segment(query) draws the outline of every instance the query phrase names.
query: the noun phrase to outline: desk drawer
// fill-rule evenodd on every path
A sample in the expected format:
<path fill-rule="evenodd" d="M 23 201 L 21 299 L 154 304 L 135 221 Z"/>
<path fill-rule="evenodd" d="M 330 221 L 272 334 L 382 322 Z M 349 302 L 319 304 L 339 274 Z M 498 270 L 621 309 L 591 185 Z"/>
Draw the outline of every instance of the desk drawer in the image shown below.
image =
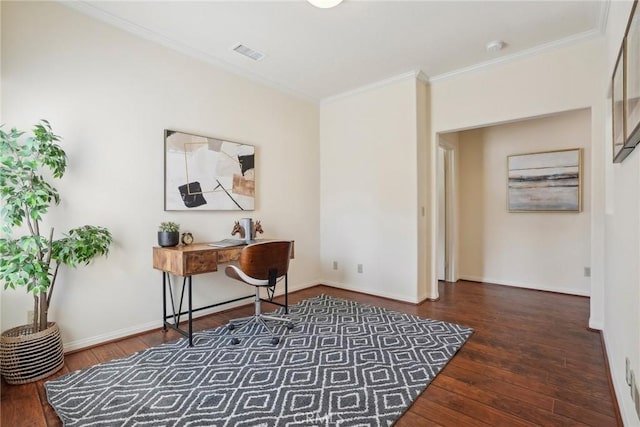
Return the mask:
<path fill-rule="evenodd" d="M 192 252 L 184 252 L 184 275 L 191 275 L 204 273 L 217 271 L 217 255 L 215 251 L 196 251 Z"/>
<path fill-rule="evenodd" d="M 242 248 L 243 247 L 234 247 L 230 248 L 226 248 L 219 251 L 218 252 L 217 260 L 219 264 L 234 262 L 239 260 Z"/>

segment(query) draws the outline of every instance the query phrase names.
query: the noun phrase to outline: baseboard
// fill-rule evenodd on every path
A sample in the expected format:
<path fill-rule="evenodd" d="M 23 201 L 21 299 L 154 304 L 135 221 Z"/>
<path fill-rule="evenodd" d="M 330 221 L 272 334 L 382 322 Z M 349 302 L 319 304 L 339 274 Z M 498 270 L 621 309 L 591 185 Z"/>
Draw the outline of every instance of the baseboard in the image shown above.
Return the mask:
<path fill-rule="evenodd" d="M 131 327 L 121 329 L 104 334 L 84 339 L 63 343 L 64 352 L 66 353 L 79 350 L 113 341 L 142 333 L 162 327 L 162 323 L 160 319 Z"/>
<path fill-rule="evenodd" d="M 604 329 L 604 325 L 602 322 L 596 321 L 592 321 L 590 318 L 589 323 L 589 328 L 594 330 L 601 331 Z"/>
<path fill-rule="evenodd" d="M 505 281 L 497 279 L 476 276 L 460 275 L 458 279 L 463 280 L 492 284 L 522 288 L 536 290 L 558 293 L 580 296 L 590 297 L 590 291 L 581 291 L 569 288 L 564 288 L 540 285 L 541 284 L 525 283 L 519 283 L 515 281 Z"/>
<path fill-rule="evenodd" d="M 621 356 L 613 353 L 613 346 L 609 344 L 606 333 L 602 329 L 601 334 L 603 349 L 609 370 L 608 374 L 615 395 L 613 396 L 615 404 L 617 402 L 617 413 L 622 419 L 622 426 L 631 426 L 638 425 L 638 417 L 634 405 L 630 407 L 626 404 L 632 400 L 629 398 L 625 399 L 624 396 L 630 394 L 630 390 L 629 387 L 624 379 L 620 380 L 619 376 L 616 376 L 612 369 L 611 361 L 622 360 Z M 622 371 L 624 371 L 624 366 L 622 366 Z"/>
<path fill-rule="evenodd" d="M 364 288 L 360 287 L 337 282 L 328 281 L 320 281 L 319 283 L 329 286 L 341 289 L 362 293 L 370 295 L 377 296 L 389 299 L 416 304 L 421 302 L 421 300 L 414 298 L 398 295 L 393 293 L 381 292 L 375 291 L 368 288 Z"/>
<path fill-rule="evenodd" d="M 162 321 L 159 319 L 153 321 L 114 331 L 89 338 L 63 343 L 64 352 L 66 353 L 92 347 L 112 341 L 118 340 L 154 330 L 162 327 Z M 222 311 L 227 310 L 252 303 L 249 299 L 238 301 L 198 312 L 193 314 L 193 319 L 195 319 Z M 315 286 L 321 281 L 317 280 L 315 281 L 298 284 L 289 287 L 289 293 Z M 284 290 L 282 289 L 276 292 L 276 296 L 284 295 Z"/>

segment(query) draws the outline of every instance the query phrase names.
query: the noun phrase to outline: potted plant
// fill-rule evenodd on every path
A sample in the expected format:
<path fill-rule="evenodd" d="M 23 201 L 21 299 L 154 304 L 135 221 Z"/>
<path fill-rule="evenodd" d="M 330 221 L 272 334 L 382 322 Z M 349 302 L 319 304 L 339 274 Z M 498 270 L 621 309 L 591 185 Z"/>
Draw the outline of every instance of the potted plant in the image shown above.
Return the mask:
<path fill-rule="evenodd" d="M 179 242 L 179 225 L 174 222 L 163 222 L 159 225 L 158 234 L 158 245 L 162 247 L 176 246 Z"/>
<path fill-rule="evenodd" d="M 57 190 L 46 181 L 43 172 L 48 169 L 53 178 L 62 178 L 68 162 L 64 150 L 56 144 L 61 138 L 54 134 L 49 123 L 44 120 L 35 126 L 32 137 L 22 138 L 24 133 L 13 128 L 7 133 L 0 127 L 0 199 L 2 203 L 1 214 L 3 221 L 0 231 L 0 277 L 5 289 L 25 288 L 34 297 L 33 322 L 4 332 L 0 335 L 0 370 L 8 383 L 17 384 L 35 381 L 50 375 L 63 366 L 63 350 L 58 325 L 48 320 L 48 312 L 59 268 L 63 264 L 72 267 L 82 264 L 89 264 L 94 257 L 107 254 L 113 237 L 106 228 L 86 225 L 69 231 L 61 237 L 55 238 L 53 226 L 46 234 L 41 232 L 40 223 L 52 204 L 58 204 L 60 200 Z M 25 232 L 17 237 L 12 236 L 14 229 Z"/>

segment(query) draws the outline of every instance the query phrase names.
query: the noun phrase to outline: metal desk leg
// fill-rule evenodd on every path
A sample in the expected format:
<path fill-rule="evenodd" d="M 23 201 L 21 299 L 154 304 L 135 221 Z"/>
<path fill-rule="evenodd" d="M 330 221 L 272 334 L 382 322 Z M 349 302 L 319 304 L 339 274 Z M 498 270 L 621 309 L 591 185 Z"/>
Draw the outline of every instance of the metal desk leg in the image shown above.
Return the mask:
<path fill-rule="evenodd" d="M 285 274 L 285 314 L 288 314 L 288 274 L 289 273 Z"/>
<path fill-rule="evenodd" d="M 167 331 L 166 318 L 167 318 L 166 313 L 166 277 L 168 273 L 164 272 L 162 274 L 163 302 L 163 318 L 162 316 L 163 322 L 163 331 L 165 332 Z"/>
<path fill-rule="evenodd" d="M 193 331 L 192 322 L 192 276 L 188 276 L 188 328 L 189 346 L 192 347 L 193 345 L 193 337 L 192 335 Z"/>

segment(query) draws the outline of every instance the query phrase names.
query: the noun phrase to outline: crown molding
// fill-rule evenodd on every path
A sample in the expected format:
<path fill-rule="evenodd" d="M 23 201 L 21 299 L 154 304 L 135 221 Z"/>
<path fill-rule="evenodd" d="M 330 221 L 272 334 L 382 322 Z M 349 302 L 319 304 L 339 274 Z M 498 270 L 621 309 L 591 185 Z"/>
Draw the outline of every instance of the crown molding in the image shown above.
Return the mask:
<path fill-rule="evenodd" d="M 580 42 L 604 34 L 606 29 L 611 0 L 602 1 L 596 29 L 570 36 L 563 39 L 544 44 L 516 53 L 430 77 L 421 70 L 415 70 L 327 97 L 321 99 L 298 91 L 217 58 L 199 49 L 164 36 L 156 32 L 113 15 L 85 0 L 55 0 L 62 4 L 80 13 L 145 39 L 159 44 L 185 55 L 215 66 L 235 75 L 263 85 L 300 99 L 316 104 L 323 104 L 410 78 L 416 79 L 428 83 L 432 83 L 487 69 L 498 65 L 502 65 L 539 54 L 549 50 Z"/>
<path fill-rule="evenodd" d="M 483 62 L 467 67 L 462 68 L 449 72 L 434 76 L 430 78 L 430 83 L 441 81 L 460 76 L 464 74 L 480 71 L 499 65 L 503 65 L 523 59 L 539 55 L 544 52 L 574 44 L 593 38 L 597 37 L 602 35 L 600 28 L 598 28 L 570 36 L 562 39 L 536 46 L 532 48 L 488 61 Z"/>
<path fill-rule="evenodd" d="M 191 46 L 169 38 L 149 29 L 118 17 L 84 0 L 56 0 L 61 4 L 82 14 L 103 22 L 152 42 L 154 42 L 178 52 L 184 55 L 194 58 L 215 66 L 235 75 L 244 78 L 298 98 L 317 104 L 319 103 L 319 99 L 309 95 L 297 91 L 222 60 Z"/>
<path fill-rule="evenodd" d="M 606 32 L 607 25 L 610 8 L 611 0 L 606 0 L 601 3 L 601 7 L 600 12 L 598 23 L 598 28 L 603 36 Z"/>
<path fill-rule="evenodd" d="M 416 75 L 416 79 L 422 81 L 426 83 L 430 83 L 430 79 L 428 75 L 421 70 L 418 70 L 417 74 Z"/>
<path fill-rule="evenodd" d="M 383 80 L 366 85 L 341 93 L 323 98 L 320 102 L 320 104 L 324 104 L 333 102 L 342 99 L 377 88 L 382 87 L 401 81 L 409 79 L 414 79 L 421 80 L 428 83 L 430 78 L 425 73 L 420 70 L 414 70 L 402 74 L 387 78 Z"/>

